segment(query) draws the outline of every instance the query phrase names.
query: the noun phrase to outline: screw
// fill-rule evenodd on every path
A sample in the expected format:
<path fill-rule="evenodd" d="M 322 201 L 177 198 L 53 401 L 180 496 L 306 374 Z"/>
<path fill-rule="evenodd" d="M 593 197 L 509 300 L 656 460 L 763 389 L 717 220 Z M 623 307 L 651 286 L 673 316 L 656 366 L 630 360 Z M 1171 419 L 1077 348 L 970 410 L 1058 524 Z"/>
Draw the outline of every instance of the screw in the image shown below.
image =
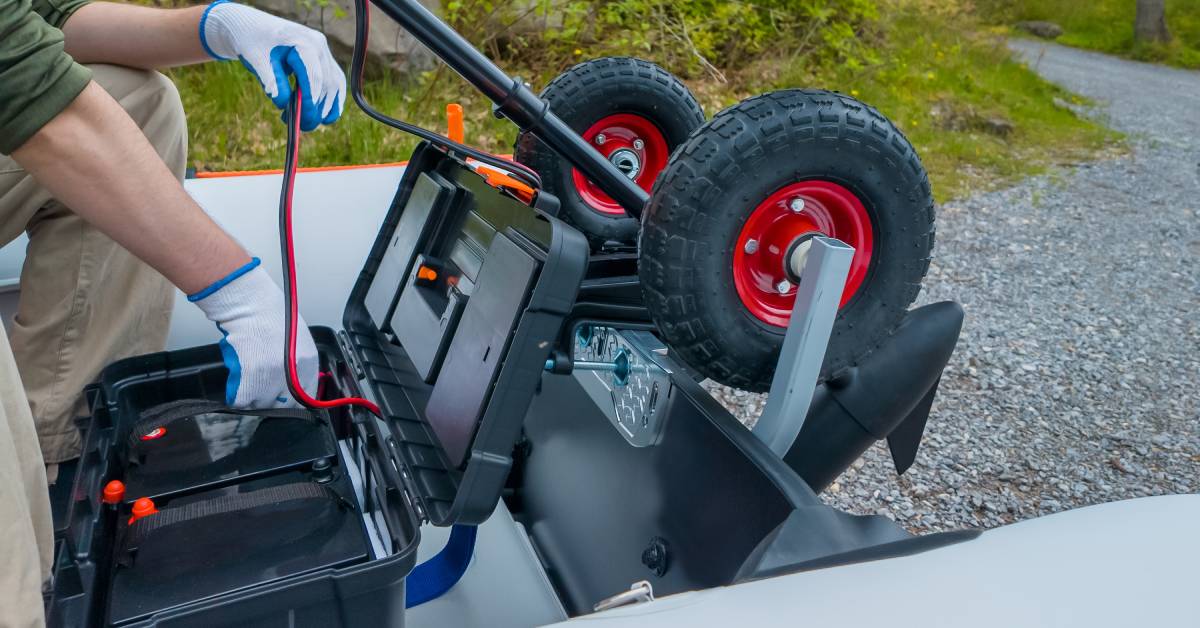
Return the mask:
<path fill-rule="evenodd" d="M 792 285 L 790 281 L 786 279 L 780 281 L 775 285 L 776 289 L 779 294 L 785 294 L 792 289 Z"/>
<path fill-rule="evenodd" d="M 805 208 L 805 202 L 803 198 L 798 197 L 791 200 L 789 207 L 793 212 L 798 213 L 802 212 Z"/>
<path fill-rule="evenodd" d="M 668 546 L 665 539 L 656 536 L 652 538 L 647 548 L 643 551 L 642 558 L 643 564 L 653 572 L 657 576 L 662 577 L 667 572 L 669 565 L 669 559 Z"/>
<path fill-rule="evenodd" d="M 642 150 L 644 147 L 644 141 L 640 139 L 635 139 L 633 142 L 633 147 L 638 150 Z"/>
<path fill-rule="evenodd" d="M 744 252 L 747 254 L 752 254 L 756 253 L 759 247 L 757 240 L 751 239 L 745 243 L 744 248 Z"/>
<path fill-rule="evenodd" d="M 595 137 L 595 142 L 599 145 L 603 145 L 607 139 L 605 134 L 601 133 Z"/>

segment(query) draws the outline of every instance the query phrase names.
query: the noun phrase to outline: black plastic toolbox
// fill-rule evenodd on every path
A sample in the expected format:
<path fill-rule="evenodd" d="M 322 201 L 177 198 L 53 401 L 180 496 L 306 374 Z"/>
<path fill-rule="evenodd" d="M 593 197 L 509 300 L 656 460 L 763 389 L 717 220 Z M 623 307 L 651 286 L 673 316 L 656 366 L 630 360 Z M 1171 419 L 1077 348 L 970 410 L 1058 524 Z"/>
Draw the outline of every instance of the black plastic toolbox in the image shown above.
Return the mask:
<path fill-rule="evenodd" d="M 123 565 L 131 502 L 141 495 L 130 492 L 116 509 L 100 500 L 103 485 L 132 471 L 124 460 L 128 437 L 126 423 L 144 409 L 165 400 L 223 395 L 225 370 L 216 345 L 131 358 L 111 365 L 91 392 L 93 411 L 69 511 L 56 556 L 55 580 L 46 615 L 50 626 L 169 626 L 278 625 L 323 626 L 403 625 L 404 579 L 414 565 L 419 526 L 410 505 L 378 462 L 388 460 L 377 424 L 366 421 L 353 423 L 345 412 L 332 412 L 330 423 L 320 423 L 333 443 L 333 424 L 339 425 L 341 447 L 330 449 L 331 457 L 312 458 L 302 451 L 288 462 L 277 452 L 270 462 L 212 482 L 207 465 L 196 466 L 194 484 L 183 483 L 157 496 L 156 505 L 167 509 L 228 492 L 244 493 L 286 483 L 311 481 L 315 467 L 330 478 L 336 492 L 355 504 L 352 513 L 337 514 L 338 505 L 300 502 L 212 517 L 157 534 L 151 543 L 141 543 L 131 564 Z M 348 373 L 331 329 L 313 328 L 324 370 Z M 361 513 L 372 521 L 373 547 Z M 280 445 L 285 442 L 273 438 L 253 446 Z M 293 435 L 292 425 L 271 436 Z"/>
<path fill-rule="evenodd" d="M 368 396 L 384 410 L 382 421 L 358 408 L 333 410 L 318 424 L 261 423 L 240 444 L 241 454 L 192 453 L 195 466 L 151 463 L 131 429 L 142 412 L 156 404 L 183 399 L 223 397 L 226 372 L 216 345 L 131 358 L 109 366 L 88 393 L 92 412 L 65 522 L 59 522 L 54 587 L 47 600 L 50 626 L 403 626 L 405 578 L 414 566 L 420 524 L 478 524 L 487 518 L 498 503 L 527 411 L 585 273 L 589 250 L 583 236 L 558 220 L 489 185 L 459 159 L 425 143 L 416 150 L 345 309 L 342 332 L 313 328 L 329 396 Z M 174 530 L 180 538 L 165 544 L 210 544 L 211 552 L 187 548 L 172 565 L 169 548 L 146 560 L 161 562 L 145 574 L 130 574 L 127 531 L 132 490 L 117 509 L 100 500 L 105 482 L 143 474 L 140 486 L 172 508 L 202 496 L 244 492 L 284 480 L 309 481 L 318 465 L 351 493 L 360 537 L 370 539 L 365 552 L 347 535 L 324 533 L 320 547 L 306 545 L 305 534 L 320 535 L 317 526 L 292 528 L 291 554 L 272 554 L 271 541 L 221 544 L 205 526 Z M 396 306 L 407 293 L 430 310 L 428 334 L 397 334 Z M 153 587 L 178 592 L 171 583 L 155 582 L 155 576 L 197 580 L 187 596 L 148 595 Z M 223 535 L 256 535 L 253 523 L 244 518 L 223 522 Z M 247 568 L 221 571 L 222 551 L 240 554 Z M 437 283 L 418 277 L 417 267 L 437 264 Z M 419 368 L 410 355 L 411 342 L 432 359 Z M 186 422 L 170 428 L 201 433 L 199 426 Z M 312 438 L 312 425 L 319 425 L 328 439 Z M 342 550 L 322 553 L 331 537 Z M 295 447 L 272 447 L 295 436 Z M 381 288 L 374 280 L 377 273 L 390 285 Z M 268 556 L 251 556 L 257 546 Z M 111 592 L 126 598 L 114 604 Z M 288 521 L 306 518 L 293 512 Z"/>

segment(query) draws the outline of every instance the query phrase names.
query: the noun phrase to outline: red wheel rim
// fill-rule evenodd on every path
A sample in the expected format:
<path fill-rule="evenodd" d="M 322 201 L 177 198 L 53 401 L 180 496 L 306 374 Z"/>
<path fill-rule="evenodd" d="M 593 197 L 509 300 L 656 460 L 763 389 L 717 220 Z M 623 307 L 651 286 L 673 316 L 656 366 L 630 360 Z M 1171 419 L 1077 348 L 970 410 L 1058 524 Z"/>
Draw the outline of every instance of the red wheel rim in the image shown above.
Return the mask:
<path fill-rule="evenodd" d="M 787 185 L 769 196 L 750 214 L 739 234 L 733 258 L 733 275 L 735 287 L 744 306 L 758 319 L 770 325 L 784 327 L 788 324 L 796 296 L 795 279 L 786 268 L 786 259 L 793 247 L 814 235 L 824 235 L 838 239 L 852 246 L 855 250 L 841 302 L 842 307 L 854 296 L 865 280 L 873 252 L 873 231 L 870 218 L 862 202 L 845 187 L 828 181 L 810 180 Z"/>
<path fill-rule="evenodd" d="M 669 155 L 669 150 L 665 137 L 655 124 L 640 115 L 622 113 L 608 116 L 595 123 L 583 134 L 583 138 L 590 143 L 608 159 L 619 167 L 632 164 L 636 167 L 637 174 L 632 179 L 648 193 L 659 173 L 665 168 Z M 602 214 L 615 215 L 624 215 L 625 211 L 620 205 L 589 180 L 578 170 L 574 168 L 572 175 L 575 188 L 582 199 L 591 207 Z"/>

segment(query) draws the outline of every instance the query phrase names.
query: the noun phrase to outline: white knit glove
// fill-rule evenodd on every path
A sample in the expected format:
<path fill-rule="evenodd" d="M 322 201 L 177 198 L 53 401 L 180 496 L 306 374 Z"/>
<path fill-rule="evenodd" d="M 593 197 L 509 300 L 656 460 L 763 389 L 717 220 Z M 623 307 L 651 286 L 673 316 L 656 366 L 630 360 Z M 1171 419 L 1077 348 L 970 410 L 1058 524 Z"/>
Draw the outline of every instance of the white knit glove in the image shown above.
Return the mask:
<path fill-rule="evenodd" d="M 321 124 L 330 124 L 337 120 L 345 104 L 346 82 L 344 73 L 331 54 L 325 36 L 317 31 L 250 7 L 223 0 L 217 0 L 206 9 L 199 23 L 200 41 L 206 52 L 218 60 L 239 59 L 258 79 L 264 90 L 278 109 L 285 109 L 293 92 L 287 77 L 294 75 L 302 92 L 301 113 L 301 130 L 311 131 Z"/>
<path fill-rule="evenodd" d="M 295 406 L 286 382 L 285 357 L 285 305 L 282 292 L 261 266 L 258 257 L 200 292 L 188 296 L 220 330 L 224 337 L 219 343 L 224 362 L 229 371 L 226 387 L 226 404 L 234 407 L 251 409 Z M 318 358 L 314 342 L 303 320 L 299 320 L 297 325 L 297 373 L 304 390 L 312 396 L 316 393 L 318 374 Z"/>

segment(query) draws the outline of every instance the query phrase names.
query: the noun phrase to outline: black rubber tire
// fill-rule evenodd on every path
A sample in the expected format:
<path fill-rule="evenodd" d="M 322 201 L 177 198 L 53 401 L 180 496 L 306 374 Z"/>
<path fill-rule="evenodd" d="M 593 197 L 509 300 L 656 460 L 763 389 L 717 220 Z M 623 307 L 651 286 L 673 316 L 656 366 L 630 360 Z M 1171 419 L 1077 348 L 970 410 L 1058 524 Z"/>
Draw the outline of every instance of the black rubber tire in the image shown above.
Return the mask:
<path fill-rule="evenodd" d="M 847 96 L 820 90 L 785 90 L 748 99 L 718 114 L 677 151 L 657 182 L 641 228 L 639 274 L 646 304 L 663 338 L 676 356 L 714 381 L 750 391 L 769 389 L 786 328 L 767 324 L 748 312 L 733 285 L 733 248 L 747 216 L 770 194 L 793 182 L 814 179 L 830 180 L 849 189 L 864 203 L 873 224 L 874 251 L 867 274 L 857 293 L 839 312 L 822 369 L 822 380 L 833 378 L 870 354 L 894 331 L 917 296 L 928 268 L 935 237 L 933 200 L 927 175 L 912 146 L 898 129 L 875 109 Z"/>
<path fill-rule="evenodd" d="M 671 153 L 706 121 L 701 107 L 685 85 L 665 69 L 651 62 L 629 57 L 607 57 L 580 63 L 558 76 L 542 91 L 541 96 L 567 125 L 581 134 L 604 117 L 620 113 L 637 114 L 652 122 L 663 134 Z M 541 175 L 544 187 L 562 202 L 560 217 L 584 233 L 595 251 L 608 241 L 631 244 L 636 241 L 639 224 L 635 218 L 603 214 L 590 206 L 579 196 L 572 179 L 573 167 L 530 133 L 523 133 L 517 137 L 513 159 L 532 168 Z"/>

